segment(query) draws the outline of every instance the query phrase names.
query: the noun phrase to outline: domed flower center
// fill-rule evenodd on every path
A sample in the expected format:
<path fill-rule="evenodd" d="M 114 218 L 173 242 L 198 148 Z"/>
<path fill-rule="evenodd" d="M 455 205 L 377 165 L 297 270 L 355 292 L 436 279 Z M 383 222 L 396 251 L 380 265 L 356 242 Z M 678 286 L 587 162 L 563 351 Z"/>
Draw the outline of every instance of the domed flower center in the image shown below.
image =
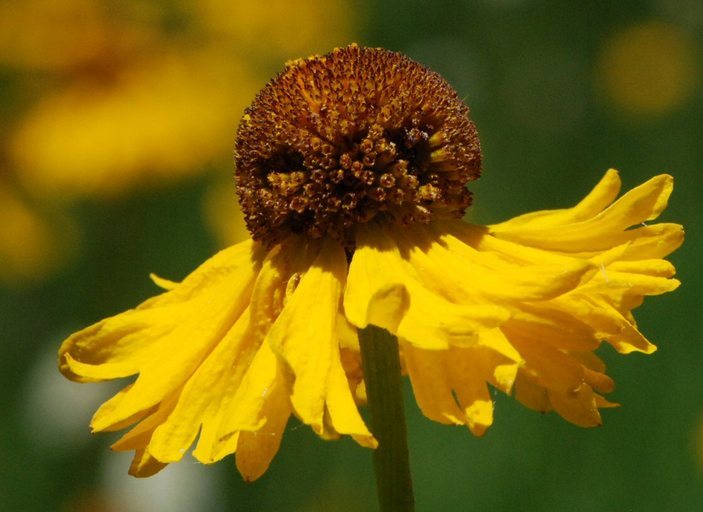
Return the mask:
<path fill-rule="evenodd" d="M 355 226 L 379 217 L 401 225 L 417 222 L 426 223 L 435 218 L 461 217 L 471 202 L 471 195 L 464 185 L 479 176 L 481 163 L 480 145 L 474 124 L 469 119 L 469 110 L 448 83 L 436 73 L 395 52 L 352 45 L 321 56 L 292 62 L 260 92 L 243 117 L 238 130 L 235 153 L 237 188 L 247 225 L 254 239 L 270 244 L 280 241 L 291 233 L 304 234 L 312 238 L 331 236 L 352 248 Z"/>

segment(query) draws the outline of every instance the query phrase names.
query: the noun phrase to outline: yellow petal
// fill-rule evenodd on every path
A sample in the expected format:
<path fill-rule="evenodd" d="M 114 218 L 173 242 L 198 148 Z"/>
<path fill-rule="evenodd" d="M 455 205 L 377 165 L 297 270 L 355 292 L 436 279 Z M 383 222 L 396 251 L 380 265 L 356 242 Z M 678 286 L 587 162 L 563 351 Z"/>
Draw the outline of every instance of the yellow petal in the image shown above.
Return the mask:
<path fill-rule="evenodd" d="M 115 451 L 124 451 L 148 449 L 154 430 L 168 418 L 169 414 L 173 411 L 176 401 L 176 396 L 170 396 L 154 408 L 153 412 L 122 436 L 119 440 L 112 444 L 111 449 Z"/>
<path fill-rule="evenodd" d="M 463 304 L 481 304 L 487 301 L 493 302 L 545 300 L 562 294 L 574 288 L 589 275 L 594 273 L 595 269 L 589 261 L 573 258 L 554 258 L 548 263 L 496 267 L 492 259 L 486 260 L 482 252 L 452 236 L 433 236 L 428 228 L 418 226 L 399 231 L 397 236 L 401 253 L 406 253 L 408 263 L 415 269 L 423 284 L 448 299 Z M 464 223 L 460 221 L 442 223 L 442 229 L 450 232 L 463 230 Z M 479 245 L 482 238 L 490 238 L 485 234 L 472 242 Z M 393 236 L 388 231 L 387 236 Z"/>
<path fill-rule="evenodd" d="M 282 392 L 272 393 L 266 402 L 263 413 L 267 420 L 264 426 L 257 430 L 240 432 L 236 454 L 236 464 L 239 471 L 245 481 L 250 482 L 259 478 L 268 468 L 273 458 L 279 449 L 285 428 L 291 413 L 290 404 L 287 395 Z"/>
<path fill-rule="evenodd" d="M 600 426 L 602 422 L 595 395 L 590 386 L 584 384 L 575 390 L 563 392 L 554 392 L 550 390 L 548 393 L 551 404 L 555 411 L 570 422 L 583 427 L 591 427 Z"/>
<path fill-rule="evenodd" d="M 462 407 L 467 424 L 474 435 L 481 436 L 493 424 L 493 401 L 486 383 L 490 383 L 506 392 L 511 389 L 518 370 L 518 364 L 507 361 L 497 353 L 484 347 L 475 347 L 468 349 L 453 348 L 446 356 L 446 368 L 450 372 L 456 397 L 458 404 Z"/>
<path fill-rule="evenodd" d="M 609 377 L 603 373 L 597 372 L 587 368 L 584 368 L 584 380 L 590 387 L 599 392 L 604 393 L 611 393 L 615 388 L 614 381 Z"/>
<path fill-rule="evenodd" d="M 292 273 L 292 261 L 297 253 L 305 247 L 287 241 L 274 247 L 267 255 L 263 262 L 255 283 L 251 298 L 250 317 L 252 335 L 258 339 L 263 340 L 283 307 L 286 284 Z"/>
<path fill-rule="evenodd" d="M 478 342 L 478 346 L 487 348 L 500 355 L 509 362 L 522 363 L 522 358 L 515 348 L 511 344 L 501 329 L 492 329 L 480 333 Z"/>
<path fill-rule="evenodd" d="M 138 378 L 126 393 L 119 394 L 101 406 L 93 419 L 92 425 L 95 430 L 104 430 L 156 404 L 184 384 L 203 360 L 219 343 L 247 306 L 255 274 L 255 266 L 250 265 L 227 273 L 226 278 L 218 278 L 215 285 L 202 284 L 197 294 L 190 288 L 197 279 L 186 279 L 182 285 L 160 296 L 162 302 L 151 300 L 148 306 L 112 317 L 75 334 L 65 341 L 60 351 L 64 373 L 82 372 L 85 378 L 100 379 L 120 377 L 131 372 L 139 372 Z M 195 274 L 206 272 L 211 265 L 206 263 Z"/>
<path fill-rule="evenodd" d="M 344 300 L 345 313 L 350 322 L 361 329 L 370 323 L 385 328 L 397 336 L 403 338 L 419 347 L 430 349 L 445 349 L 450 345 L 470 345 L 475 343 L 477 332 L 498 326 L 510 316 L 508 309 L 498 304 L 487 304 L 466 306 L 449 301 L 425 287 L 401 254 L 401 249 L 377 227 L 360 231 L 357 238 L 357 247 L 350 266 Z"/>
<path fill-rule="evenodd" d="M 536 229 L 551 228 L 570 223 L 577 222 L 592 218 L 608 206 L 617 196 L 621 187 L 621 183 L 617 170 L 609 169 L 600 181 L 589 194 L 574 207 L 566 209 L 533 212 L 516 217 L 502 223 L 490 226 L 495 232 L 524 229 Z"/>
<path fill-rule="evenodd" d="M 162 340 L 175 328 L 175 317 L 164 315 L 162 311 L 142 310 L 131 310 L 101 321 L 74 334 L 64 341 L 59 351 L 59 368 L 66 377 L 78 381 L 94 381 L 118 378 L 135 374 L 162 349 Z M 170 310 L 175 313 L 180 311 Z"/>
<path fill-rule="evenodd" d="M 527 407 L 539 412 L 547 412 L 551 410 L 551 407 L 547 390 L 543 387 L 538 385 L 528 378 L 524 372 L 519 371 L 515 381 L 515 398 Z"/>
<path fill-rule="evenodd" d="M 327 387 L 333 360 L 340 357 L 335 325 L 346 271 L 346 257 L 341 246 L 334 242 L 325 242 L 321 248 L 317 257 L 304 274 L 268 333 L 266 341 L 290 368 L 294 376 L 291 399 L 294 409 L 303 422 L 312 425 L 319 433 L 323 427 L 324 406 L 327 393 Z"/>
<path fill-rule="evenodd" d="M 555 348 L 522 337 L 519 331 L 512 331 L 508 325 L 503 328 L 510 340 L 525 361 L 524 365 L 521 369 L 525 374 L 530 376 L 536 383 L 552 391 L 557 390 L 565 392 L 572 391 L 580 386 L 583 381 L 583 368 L 580 363 L 563 352 Z"/>
<path fill-rule="evenodd" d="M 643 259 L 635 261 L 616 261 L 608 266 L 608 270 L 651 276 L 669 278 L 675 276 L 675 267 L 668 261 L 661 259 Z"/>
<path fill-rule="evenodd" d="M 501 269 L 532 265 L 541 266 L 551 265 L 556 267 L 574 263 L 573 256 L 527 246 L 493 236 L 487 227 L 454 221 L 442 221 L 431 227 L 441 236 L 441 243 L 453 252 L 465 258 L 481 264 L 489 268 Z"/>
<path fill-rule="evenodd" d="M 150 273 L 149 276 L 150 278 L 156 285 L 164 290 L 168 291 L 172 290 L 180 284 L 178 282 L 166 279 L 159 276 L 154 273 Z"/>
<path fill-rule="evenodd" d="M 605 250 L 624 242 L 612 236 L 634 225 L 656 218 L 666 206 L 670 194 L 673 188 L 673 178 L 668 175 L 660 175 L 628 192 L 609 207 L 591 218 L 576 222 L 570 222 L 557 226 L 537 227 L 511 226 L 507 224 L 490 226 L 491 232 L 499 237 L 533 247 L 557 251 L 570 252 Z"/>
<path fill-rule="evenodd" d="M 411 343 L 403 342 L 403 352 L 408 374 L 410 378 L 417 403 L 425 416 L 435 421 L 445 424 L 465 424 L 464 414 L 454 399 L 451 378 L 444 365 L 444 360 L 447 351 L 435 351 L 416 348 Z"/>
<path fill-rule="evenodd" d="M 581 351 L 596 350 L 600 344 L 600 340 L 590 325 L 563 311 L 550 309 L 548 303 L 543 305 L 523 305 L 522 309 L 514 314 L 510 321 L 511 328 L 520 333 L 521 337 L 531 340 L 536 343 L 550 345 L 556 348 Z"/>
<path fill-rule="evenodd" d="M 245 337 L 249 324 L 247 310 L 214 349 L 200 365 L 187 382 L 179 394 L 175 407 L 166 420 L 156 428 L 149 445 L 149 452 L 161 462 L 174 462 L 179 460 L 194 441 L 202 425 L 215 422 L 217 413 L 229 380 L 240 381 L 252 358 L 256 347 L 249 347 Z"/>
<path fill-rule="evenodd" d="M 681 225 L 669 223 L 662 223 L 650 226 L 646 226 L 626 231 L 621 236 L 626 241 L 630 241 L 622 258 L 624 260 L 633 260 L 653 258 L 662 258 L 667 256 L 680 247 L 684 240 L 684 231 Z"/>
<path fill-rule="evenodd" d="M 281 389 L 285 389 L 285 383 L 281 372 L 280 363 L 268 344 L 263 343 L 256 354 L 230 403 L 221 408 L 220 426 L 217 438 L 221 439 L 231 435 L 235 432 L 244 430 L 255 431 L 263 427 L 266 422 L 267 403 L 272 394 L 277 394 Z"/>
<path fill-rule="evenodd" d="M 607 341 L 620 353 L 629 353 L 635 351 L 651 354 L 657 349 L 637 329 L 636 325 L 604 299 L 598 296 L 573 294 L 568 296 L 560 297 L 552 301 L 550 308 L 557 309 L 566 312 L 592 326 L 597 336 L 601 337 Z"/>
<path fill-rule="evenodd" d="M 179 284 L 151 274 L 157 285 L 169 291 L 143 302 L 139 307 L 141 309 L 188 301 L 196 296 L 203 295 L 226 279 L 248 269 L 256 271 L 260 267 L 265 251 L 263 247 L 249 239 L 222 250 L 210 258 L 189 275 Z"/>
<path fill-rule="evenodd" d="M 169 464 L 158 461 L 145 450 L 136 450 L 133 460 L 129 469 L 129 474 L 136 477 L 143 478 L 152 476 L 160 471 Z"/>
<path fill-rule="evenodd" d="M 351 392 L 350 386 L 339 359 L 333 357 L 329 378 L 326 402 L 331 424 L 335 431 L 341 434 L 352 435 L 361 445 L 369 447 L 375 447 L 377 443 L 363 421 Z"/>
<path fill-rule="evenodd" d="M 518 364 L 486 346 L 478 346 L 467 348 L 454 347 L 443 351 L 429 351 L 417 348 L 406 342 L 402 342 L 403 353 L 415 396 L 422 411 L 428 418 L 447 424 L 466 424 L 474 435 L 482 436 L 493 421 L 493 403 L 487 384 L 489 383 L 506 392 L 510 392 L 518 370 Z"/>
<path fill-rule="evenodd" d="M 611 268 L 604 269 L 590 283 L 579 290 L 579 293 L 586 294 L 600 294 L 613 297 L 621 294 L 626 295 L 658 295 L 675 290 L 680 284 L 679 280 L 660 277 L 644 275 L 633 273 L 616 271 Z"/>
<path fill-rule="evenodd" d="M 222 284 L 223 280 L 235 281 L 235 287 L 231 289 L 231 300 L 237 303 L 237 289 L 246 292 L 261 248 L 252 246 L 252 242 L 244 242 L 222 251 L 204 263 L 180 284 L 168 292 L 147 300 L 137 308 L 103 320 L 74 334 L 64 341 L 59 350 L 60 369 L 66 376 L 75 380 L 100 380 L 118 378 L 137 373 L 143 365 L 155 359 L 155 355 L 164 352 L 165 345 L 186 311 L 190 314 L 192 309 L 198 306 L 199 302 L 191 303 L 191 299 L 202 302 L 202 297 Z M 71 371 L 66 357 L 70 357 L 75 363 L 74 367 L 91 374 L 82 375 Z M 91 365 L 99 367 L 90 369 L 82 365 Z M 242 286 L 236 281 L 242 281 Z"/>

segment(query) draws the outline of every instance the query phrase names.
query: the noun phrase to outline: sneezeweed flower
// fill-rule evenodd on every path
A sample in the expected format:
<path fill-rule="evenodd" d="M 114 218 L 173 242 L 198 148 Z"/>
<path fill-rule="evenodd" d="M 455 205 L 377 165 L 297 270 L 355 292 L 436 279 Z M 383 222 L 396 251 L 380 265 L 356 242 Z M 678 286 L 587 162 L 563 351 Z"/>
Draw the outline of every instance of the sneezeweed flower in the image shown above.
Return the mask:
<path fill-rule="evenodd" d="M 112 447 L 136 452 L 130 473 L 145 477 L 180 459 L 195 442 L 194 457 L 209 464 L 233 453 L 244 479 L 253 480 L 265 471 L 278 448 L 287 422 L 292 414 L 326 440 L 349 434 L 362 446 L 377 447 L 378 432 L 369 430 L 358 411 L 372 387 L 366 359 L 360 356 L 371 325 L 396 335 L 403 369 L 410 378 L 419 407 L 428 418 L 446 424 L 463 424 L 479 436 L 494 422 L 490 385 L 541 411 L 553 411 L 584 428 L 602 424 L 599 409 L 614 406 L 602 396 L 614 388 L 602 361 L 593 353 L 603 340 L 621 353 L 651 353 L 656 349 L 640 332 L 631 313 L 645 297 L 676 289 L 673 265 L 662 259 L 682 244 L 683 230 L 676 223 L 647 224 L 663 212 L 672 189 L 672 177 L 660 175 L 619 197 L 619 173 L 610 169 L 587 197 L 572 208 L 531 213 L 487 227 L 461 221 L 472 197 L 465 185 L 480 176 L 480 143 L 468 109 L 442 77 L 395 52 L 351 46 L 291 63 L 260 92 L 240 122 L 235 151 L 237 190 L 252 238 L 219 252 L 179 283 L 153 278 L 166 291 L 133 309 L 97 323 L 69 337 L 59 350 L 61 372 L 82 383 L 139 375 L 135 380 L 101 407 L 92 420 L 93 431 L 117 430 L 136 425 Z"/>

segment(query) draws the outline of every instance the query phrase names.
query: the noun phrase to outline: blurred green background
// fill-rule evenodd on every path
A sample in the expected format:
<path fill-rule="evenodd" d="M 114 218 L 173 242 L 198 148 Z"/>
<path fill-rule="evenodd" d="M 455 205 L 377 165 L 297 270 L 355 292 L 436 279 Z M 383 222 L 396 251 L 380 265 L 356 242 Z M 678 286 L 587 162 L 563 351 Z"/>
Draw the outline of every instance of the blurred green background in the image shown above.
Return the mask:
<path fill-rule="evenodd" d="M 231 154 L 238 118 L 255 93 L 288 60 L 353 42 L 401 51 L 446 76 L 471 108 L 484 147 L 484 176 L 476 185 L 471 221 L 488 224 L 530 210 L 567 206 L 580 199 L 610 166 L 619 169 L 627 189 L 662 171 L 675 175 L 676 189 L 665 219 L 686 225 L 688 242 L 672 257 L 684 286 L 670 296 L 651 299 L 635 313 L 642 329 L 660 348 L 656 355 L 617 357 L 605 346 L 601 351 L 619 388 L 609 397 L 624 406 L 604 412 L 603 428 L 582 430 L 552 414 L 541 416 L 498 394 L 495 424 L 482 439 L 473 438 L 465 429 L 441 426 L 421 417 L 408 387 L 406 404 L 418 510 L 691 511 L 703 505 L 703 325 L 701 313 L 703 198 L 703 4 L 698 0 L 602 1 L 513 0 L 449 1 L 394 0 L 362 3 L 338 0 L 247 2 L 216 0 L 5 0 L 0 3 L 0 477 L 1 511 L 364 511 L 376 508 L 370 452 L 348 440 L 326 443 L 292 420 L 271 469 L 257 483 L 243 484 L 231 459 L 205 467 L 188 458 L 146 481 L 128 477 L 129 455 L 111 453 L 107 448 L 117 435 L 90 436 L 87 425 L 96 406 L 116 389 L 109 384 L 85 386 L 65 382 L 55 369 L 59 342 L 72 331 L 134 305 L 156 292 L 148 273 L 179 279 L 219 248 L 245 237 L 233 192 Z"/>

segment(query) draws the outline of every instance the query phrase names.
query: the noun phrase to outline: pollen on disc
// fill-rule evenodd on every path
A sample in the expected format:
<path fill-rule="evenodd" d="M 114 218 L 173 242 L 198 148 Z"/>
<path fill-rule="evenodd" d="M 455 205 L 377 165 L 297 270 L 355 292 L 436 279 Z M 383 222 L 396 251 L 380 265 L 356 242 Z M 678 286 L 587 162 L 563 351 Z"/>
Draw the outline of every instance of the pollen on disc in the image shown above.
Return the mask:
<path fill-rule="evenodd" d="M 271 245 L 294 233 L 313 238 L 333 237 L 348 246 L 353 245 L 354 231 L 358 224 L 380 219 L 401 225 L 463 215 L 472 200 L 465 184 L 480 175 L 481 153 L 476 128 L 469 118 L 469 109 L 441 76 L 400 54 L 385 50 L 353 45 L 337 49 L 326 55 L 293 61 L 260 92 L 245 113 L 238 130 L 235 151 L 237 190 L 248 227 L 254 239 Z"/>

